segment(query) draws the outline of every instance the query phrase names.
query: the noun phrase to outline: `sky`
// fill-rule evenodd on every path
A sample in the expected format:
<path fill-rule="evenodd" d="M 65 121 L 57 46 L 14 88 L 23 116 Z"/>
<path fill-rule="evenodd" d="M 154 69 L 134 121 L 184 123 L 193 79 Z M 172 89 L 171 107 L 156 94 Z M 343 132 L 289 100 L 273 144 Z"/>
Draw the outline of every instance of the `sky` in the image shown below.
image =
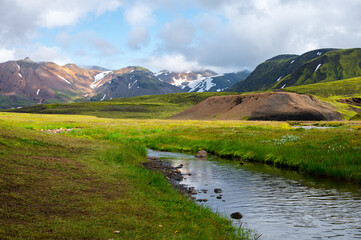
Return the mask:
<path fill-rule="evenodd" d="M 135 65 L 146 67 L 154 72 L 165 69 L 178 72 L 210 69 L 219 73 L 239 71 L 254 68 L 263 61 L 280 54 L 301 54 L 308 51 L 321 48 L 361 48 L 361 0 L 355 0 L 183 0 L 38 0 L 0 0 L 0 62 L 22 59 L 28 57 L 35 61 L 51 61 L 61 65 L 72 63 L 79 65 L 98 65 L 112 70 Z"/>

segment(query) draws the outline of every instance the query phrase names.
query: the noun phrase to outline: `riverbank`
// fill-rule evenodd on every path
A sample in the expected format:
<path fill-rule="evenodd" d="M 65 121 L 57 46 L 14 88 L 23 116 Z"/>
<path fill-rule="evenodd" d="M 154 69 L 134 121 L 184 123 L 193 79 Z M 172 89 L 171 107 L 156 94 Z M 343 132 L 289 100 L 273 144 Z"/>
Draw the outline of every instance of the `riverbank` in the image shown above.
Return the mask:
<path fill-rule="evenodd" d="M 7 124 L 36 130 L 47 129 L 75 129 L 67 135 L 77 138 L 83 138 L 109 140 L 115 143 L 125 143 L 133 145 L 142 145 L 152 149 L 174 152 L 188 152 L 194 154 L 198 151 L 203 149 L 212 154 L 240 162 L 255 161 L 270 164 L 280 168 L 289 168 L 308 175 L 325 177 L 347 182 L 361 183 L 361 163 L 359 159 L 361 148 L 361 121 L 327 122 L 328 126 L 340 126 L 335 128 L 323 129 L 311 129 L 295 128 L 286 122 L 238 121 L 182 121 L 168 120 L 102 119 L 86 116 L 48 115 L 1 113 L 0 120 Z M 318 125 L 327 124 L 317 121 Z"/>
<path fill-rule="evenodd" d="M 140 164 L 145 161 L 146 149 L 142 146 L 97 139 L 76 138 L 68 136 L 64 133 L 50 133 L 16 127 L 0 121 L 0 239 L 7 239 L 240 239 L 242 230 L 234 228 L 227 219 L 215 215 L 209 209 L 199 206 L 174 190 L 161 174 L 146 169 Z M 34 129 L 37 124 L 49 124 L 49 122 L 19 117 L 11 122 L 20 125 L 25 122 L 32 124 Z M 53 129 L 65 128 L 69 122 L 61 122 L 59 117 L 53 115 Z"/>
<path fill-rule="evenodd" d="M 176 166 L 182 165 L 181 170 L 183 174 L 191 173 L 191 176 L 185 176 L 181 183 L 189 187 L 194 187 L 194 191 L 197 201 L 219 213 L 229 216 L 233 213 L 240 212 L 243 216 L 241 220 L 232 220 L 235 225 L 249 226 L 253 230 L 263 237 L 259 239 L 269 240 L 274 239 L 289 239 L 290 235 L 294 240 L 315 239 L 326 239 L 330 238 L 339 239 L 351 239 L 359 237 L 359 227 L 356 223 L 361 222 L 361 216 L 357 213 L 361 212 L 361 192 L 359 186 L 325 179 L 306 177 L 291 171 L 277 169 L 268 165 L 248 162 L 241 166 L 238 162 L 220 159 L 208 154 L 207 159 L 197 159 L 193 154 L 169 152 L 163 152 L 148 150 L 148 154 Z"/>

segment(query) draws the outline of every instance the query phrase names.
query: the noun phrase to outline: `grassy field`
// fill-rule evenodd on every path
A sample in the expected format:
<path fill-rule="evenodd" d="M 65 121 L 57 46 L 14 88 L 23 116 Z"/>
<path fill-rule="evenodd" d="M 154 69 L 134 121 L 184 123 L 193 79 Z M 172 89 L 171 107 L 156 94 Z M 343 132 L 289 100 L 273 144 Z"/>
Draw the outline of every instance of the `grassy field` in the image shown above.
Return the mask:
<path fill-rule="evenodd" d="M 99 122 L 97 118 L 57 116 L 16 115 L 0 114 L 0 239 L 239 239 L 246 236 L 250 233 L 243 233 L 241 229 L 235 230 L 227 220 L 214 214 L 208 209 L 199 206 L 185 197 L 175 192 L 162 175 L 145 169 L 140 163 L 145 161 L 146 150 L 142 144 L 134 144 L 129 141 L 114 141 L 111 131 L 107 137 L 81 136 L 77 134 L 54 134 L 32 130 L 38 128 L 81 127 L 82 132 L 94 132 L 90 125 L 98 125 L 99 129 L 120 123 L 109 121 Z"/>
<path fill-rule="evenodd" d="M 146 146 L 157 150 L 194 152 L 203 149 L 209 152 L 226 158 L 230 158 L 241 161 L 254 161 L 265 162 L 276 166 L 294 169 L 307 174 L 323 176 L 339 179 L 345 181 L 361 182 L 361 162 L 359 157 L 361 150 L 361 122 L 317 122 L 319 126 L 341 126 L 337 128 L 305 130 L 301 128 L 292 128 L 290 124 L 285 122 L 209 121 L 189 121 L 151 120 L 102 119 L 94 117 L 80 116 L 21 114 L 11 113 L 0 113 L 0 120 L 3 124 L 12 125 L 35 130 L 61 128 L 76 128 L 68 135 L 78 138 L 109 140 L 110 142 Z"/>
<path fill-rule="evenodd" d="M 88 115 L 106 118 L 124 118 L 147 119 L 163 119 L 171 116 L 177 113 L 187 109 L 211 96 L 216 96 L 236 94 L 237 93 L 222 93 L 207 92 L 203 93 L 183 93 L 159 95 L 145 96 L 126 98 L 121 98 L 99 102 L 87 102 L 64 104 L 48 104 L 36 105 L 19 109 L 10 109 L 5 111 L 16 112 L 30 113 L 51 114 L 61 114 L 84 115 Z"/>
<path fill-rule="evenodd" d="M 285 122 L 211 121 L 190 121 L 115 119 L 99 118 L 91 116 L 6 113 L 0 113 L 0 239 L 7 239 L 230 239 L 249 238 L 254 234 L 242 229 L 235 230 L 227 220 L 211 213 L 209 209 L 200 207 L 183 196 L 175 192 L 162 175 L 146 170 L 140 163 L 145 161 L 146 147 L 168 151 L 195 152 L 202 149 L 233 161 L 240 162 L 257 161 L 283 168 L 289 168 L 310 175 L 327 177 L 350 182 L 361 183 L 361 122 L 353 122 L 317 123 L 340 127 L 332 129 L 322 129 L 306 130 L 299 128 L 292 128 L 290 124 Z M 60 129 L 72 129 L 70 133 L 52 134 L 43 130 Z"/>

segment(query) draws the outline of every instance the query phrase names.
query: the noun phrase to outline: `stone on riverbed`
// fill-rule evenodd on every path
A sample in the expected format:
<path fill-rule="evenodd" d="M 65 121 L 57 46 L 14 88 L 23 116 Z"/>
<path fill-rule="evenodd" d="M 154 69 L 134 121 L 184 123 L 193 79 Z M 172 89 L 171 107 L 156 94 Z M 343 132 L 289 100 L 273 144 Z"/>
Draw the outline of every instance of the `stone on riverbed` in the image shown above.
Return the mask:
<path fill-rule="evenodd" d="M 208 153 L 204 150 L 201 150 L 200 152 L 199 150 L 195 156 L 198 158 L 206 158 L 207 154 Z"/>
<path fill-rule="evenodd" d="M 234 219 L 240 219 L 244 216 L 239 212 L 235 212 L 231 214 L 230 217 Z"/>
<path fill-rule="evenodd" d="M 219 188 L 215 188 L 214 191 L 216 193 L 222 193 L 222 189 Z"/>

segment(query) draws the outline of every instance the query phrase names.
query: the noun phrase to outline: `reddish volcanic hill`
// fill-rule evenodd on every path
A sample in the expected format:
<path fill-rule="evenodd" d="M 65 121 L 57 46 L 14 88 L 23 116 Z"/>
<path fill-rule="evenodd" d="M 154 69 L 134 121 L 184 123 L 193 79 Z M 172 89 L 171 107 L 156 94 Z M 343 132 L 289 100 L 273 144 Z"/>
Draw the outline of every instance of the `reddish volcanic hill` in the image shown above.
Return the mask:
<path fill-rule="evenodd" d="M 312 96 L 293 93 L 275 92 L 271 93 L 263 93 L 244 95 L 221 96 L 211 97 L 191 108 L 175 115 L 170 119 L 188 120 L 240 120 L 244 119 L 255 120 L 276 120 L 280 121 L 289 120 L 340 120 L 341 116 L 338 112 L 334 111 L 329 105 L 318 100 Z"/>

